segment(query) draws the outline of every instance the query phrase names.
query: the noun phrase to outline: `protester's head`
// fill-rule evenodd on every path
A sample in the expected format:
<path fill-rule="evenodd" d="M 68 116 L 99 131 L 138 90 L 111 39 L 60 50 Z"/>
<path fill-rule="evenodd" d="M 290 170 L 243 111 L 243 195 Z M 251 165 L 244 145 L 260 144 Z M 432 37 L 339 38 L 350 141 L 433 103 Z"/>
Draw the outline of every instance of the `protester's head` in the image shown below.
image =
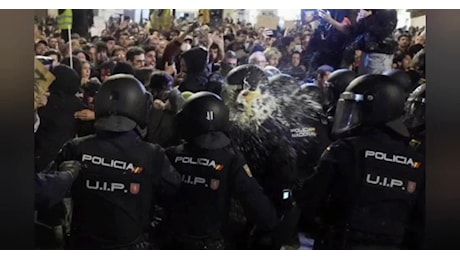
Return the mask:
<path fill-rule="evenodd" d="M 143 49 L 139 47 L 132 47 L 127 51 L 126 58 L 127 62 L 132 65 L 135 69 L 139 69 L 145 66 L 145 53 Z"/>

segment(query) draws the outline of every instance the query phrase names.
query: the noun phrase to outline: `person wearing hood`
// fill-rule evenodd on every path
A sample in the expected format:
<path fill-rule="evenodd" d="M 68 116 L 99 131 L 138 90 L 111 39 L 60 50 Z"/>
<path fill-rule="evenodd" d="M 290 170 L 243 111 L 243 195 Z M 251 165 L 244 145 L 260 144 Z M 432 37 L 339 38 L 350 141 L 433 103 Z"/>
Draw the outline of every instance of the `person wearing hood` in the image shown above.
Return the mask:
<path fill-rule="evenodd" d="M 80 167 L 79 163 L 75 161 L 68 161 L 61 164 L 56 171 L 46 169 L 45 171 L 37 172 L 34 176 L 34 190 L 35 198 L 34 205 L 35 210 L 41 210 L 49 208 L 55 205 L 63 199 L 78 175 Z M 36 80 L 37 87 L 34 92 L 35 101 L 34 106 L 34 135 L 40 127 L 40 117 L 38 116 L 37 109 L 47 106 L 49 93 L 46 90 L 55 78 L 49 71 L 45 70 L 45 67 L 36 64 L 36 73 L 38 73 Z"/>
<path fill-rule="evenodd" d="M 50 93 L 46 105 L 37 109 L 38 118 L 40 123 L 38 129 L 35 134 L 35 168 L 36 172 L 42 172 L 35 177 L 37 188 L 37 196 L 36 206 L 40 208 L 38 209 L 36 221 L 43 224 L 36 225 L 35 233 L 37 242 L 36 246 L 43 249 L 62 248 L 64 243 L 62 238 L 65 231 L 64 218 L 67 210 L 61 199 L 66 195 L 67 187 L 77 175 L 76 171 L 72 171 L 71 168 L 80 166 L 71 163 L 63 168 L 60 162 L 52 169 L 52 163 L 64 143 L 75 137 L 77 130 L 77 122 L 74 117 L 74 113 L 83 109 L 83 105 L 76 96 L 80 86 L 80 78 L 77 74 L 76 71 L 65 65 L 59 65 L 51 71 L 55 78 L 48 89 Z M 71 170 L 72 174 L 59 174 L 51 178 L 43 173 L 47 174 Z"/>
<path fill-rule="evenodd" d="M 174 123 L 174 117 L 181 107 L 184 102 L 184 100 L 179 90 L 173 87 L 173 77 L 164 71 L 157 71 L 152 74 L 148 88 L 152 94 L 154 107 L 149 113 L 149 117 L 147 137 L 147 141 L 151 143 L 157 144 L 165 148 L 170 146 L 179 144 L 180 141 L 177 135 Z"/>
<path fill-rule="evenodd" d="M 208 79 L 209 77 L 207 68 L 208 60 L 208 51 L 203 47 L 195 47 L 185 52 L 181 57 L 181 68 L 185 73 L 185 77 L 181 84 L 179 85 L 179 89 L 181 92 L 188 91 L 195 93 L 201 91 L 210 91 L 220 95 L 220 90 L 216 90 L 208 89 Z"/>
<path fill-rule="evenodd" d="M 49 88 L 50 94 L 47 105 L 38 109 L 38 114 L 40 118 L 40 127 L 35 136 L 35 166 L 37 171 L 41 171 L 47 167 L 49 163 L 53 161 L 62 145 L 67 141 L 75 137 L 77 129 L 77 121 L 75 118 L 75 113 L 84 109 L 84 106 L 76 95 L 80 87 L 81 79 L 75 71 L 69 67 L 61 64 L 53 69 L 52 72 L 56 79 L 52 83 Z"/>
<path fill-rule="evenodd" d="M 402 87 L 386 75 L 363 75 L 353 80 L 341 95 L 337 106 L 332 133 L 339 138 L 326 148 L 319 162 L 315 174 L 304 188 L 306 192 L 313 191 L 307 204 L 310 220 L 317 228 L 315 235 L 315 249 L 419 249 L 423 242 L 424 218 L 424 185 L 425 179 L 424 158 L 408 145 L 407 140 L 409 133 L 401 118 L 406 96 Z"/>

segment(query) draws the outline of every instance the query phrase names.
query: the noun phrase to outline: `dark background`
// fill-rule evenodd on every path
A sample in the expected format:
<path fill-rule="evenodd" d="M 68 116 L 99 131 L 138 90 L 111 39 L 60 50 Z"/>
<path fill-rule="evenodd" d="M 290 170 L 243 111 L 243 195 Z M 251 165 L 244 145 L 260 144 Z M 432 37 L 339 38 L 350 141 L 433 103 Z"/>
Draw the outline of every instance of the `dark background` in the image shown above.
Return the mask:
<path fill-rule="evenodd" d="M 0 46 L 0 56 L 3 60 L 0 64 L 0 138 L 1 142 L 0 149 L 0 249 L 33 249 L 33 203 L 34 197 L 33 176 L 34 172 L 33 161 L 33 63 L 33 27 L 35 10 L 0 10 L 0 31 L 4 37 Z M 455 75 L 459 75 L 460 49 L 460 10 L 427 10 L 427 78 L 429 83 L 427 113 L 427 210 L 426 249 L 460 249 L 460 105 L 460 91 L 459 80 Z"/>

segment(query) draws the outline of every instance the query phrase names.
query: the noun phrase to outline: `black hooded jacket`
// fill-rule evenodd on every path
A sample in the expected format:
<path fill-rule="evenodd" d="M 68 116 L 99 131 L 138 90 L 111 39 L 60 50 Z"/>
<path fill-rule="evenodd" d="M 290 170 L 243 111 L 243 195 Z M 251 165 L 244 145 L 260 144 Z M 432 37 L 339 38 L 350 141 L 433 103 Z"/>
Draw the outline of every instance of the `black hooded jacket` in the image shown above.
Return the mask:
<path fill-rule="evenodd" d="M 67 141 L 75 137 L 77 121 L 74 117 L 74 113 L 83 109 L 83 105 L 75 95 L 78 91 L 80 86 L 80 78 L 74 70 L 65 65 L 60 65 L 54 68 L 52 72 L 56 78 L 49 88 L 50 95 L 46 106 L 37 110 L 41 121 L 40 126 L 35 136 L 35 161 L 36 171 L 42 171 L 50 162 L 54 160 L 61 146 Z"/>
<path fill-rule="evenodd" d="M 183 82 L 180 84 L 179 89 L 181 92 L 188 91 L 195 93 L 201 91 L 213 91 L 208 88 L 208 83 L 209 73 L 207 69 L 208 51 L 204 48 L 200 47 L 196 47 L 189 50 L 182 54 L 182 58 L 186 65 L 186 76 Z"/>

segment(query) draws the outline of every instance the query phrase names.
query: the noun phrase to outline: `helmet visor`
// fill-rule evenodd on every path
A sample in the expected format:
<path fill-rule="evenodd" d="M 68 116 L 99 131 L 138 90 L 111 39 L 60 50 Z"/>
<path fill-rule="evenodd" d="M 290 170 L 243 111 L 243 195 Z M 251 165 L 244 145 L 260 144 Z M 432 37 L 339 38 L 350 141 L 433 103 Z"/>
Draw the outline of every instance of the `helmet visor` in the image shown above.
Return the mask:
<path fill-rule="evenodd" d="M 337 135 L 341 135 L 346 132 L 356 128 L 362 124 L 362 118 L 361 107 L 363 99 L 363 95 L 348 92 L 344 92 L 341 96 L 337 104 L 332 130 L 332 134 Z"/>

